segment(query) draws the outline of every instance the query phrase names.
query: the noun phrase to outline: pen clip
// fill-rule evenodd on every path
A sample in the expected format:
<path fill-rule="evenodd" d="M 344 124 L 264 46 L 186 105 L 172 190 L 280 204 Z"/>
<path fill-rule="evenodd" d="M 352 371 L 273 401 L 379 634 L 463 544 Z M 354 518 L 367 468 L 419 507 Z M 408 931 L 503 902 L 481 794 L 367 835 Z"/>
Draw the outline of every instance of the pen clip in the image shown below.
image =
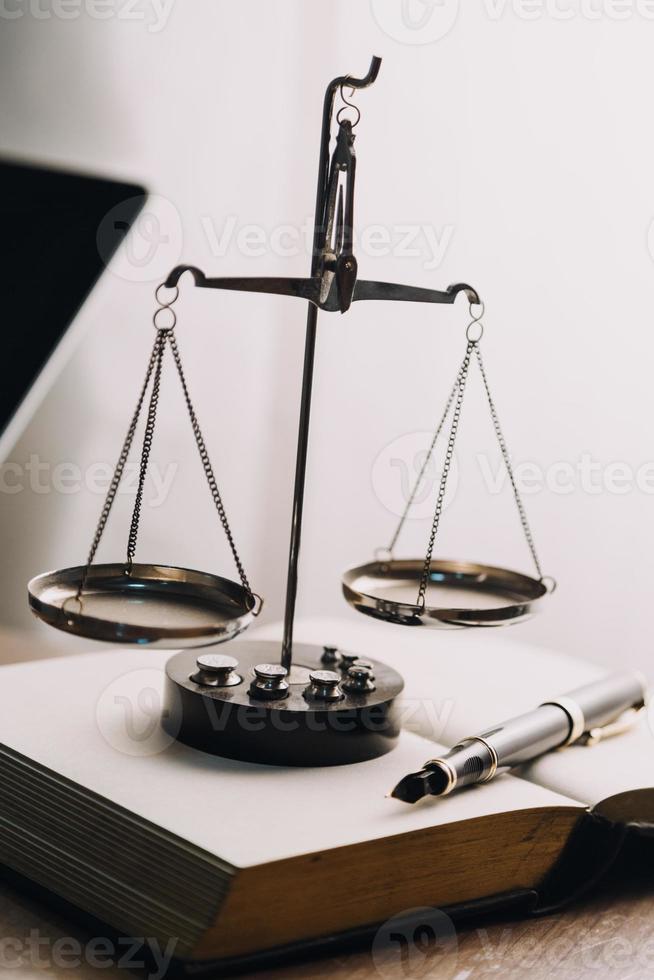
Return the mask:
<path fill-rule="evenodd" d="M 623 734 L 633 729 L 639 720 L 640 716 L 646 705 L 644 701 L 641 705 L 636 705 L 628 709 L 624 712 L 615 720 L 604 725 L 593 728 L 585 732 L 578 741 L 577 744 L 591 747 L 596 745 L 607 738 Z"/>

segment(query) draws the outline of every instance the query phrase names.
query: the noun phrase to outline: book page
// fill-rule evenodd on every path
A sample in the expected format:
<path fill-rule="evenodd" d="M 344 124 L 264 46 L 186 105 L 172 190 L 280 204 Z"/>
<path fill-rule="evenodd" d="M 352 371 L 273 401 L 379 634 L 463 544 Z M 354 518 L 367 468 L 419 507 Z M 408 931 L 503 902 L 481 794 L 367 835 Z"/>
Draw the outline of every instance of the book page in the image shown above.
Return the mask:
<path fill-rule="evenodd" d="M 541 807 L 579 805 L 548 790 L 513 777 L 442 800 L 429 800 L 412 807 L 385 796 L 399 779 L 434 753 L 434 744 L 407 730 L 396 749 L 379 759 L 351 766 L 322 768 L 284 768 L 236 762 L 215 757 L 174 742 L 159 726 L 165 664 L 170 652 L 123 649 L 119 651 L 0 667 L 0 741 L 3 745 L 191 843 L 239 868 L 495 813 Z M 237 640 L 229 649 L 238 657 Z"/>
<path fill-rule="evenodd" d="M 472 735 L 607 674 L 607 670 L 580 659 L 518 641 L 514 631 L 494 629 L 452 629 L 434 630 L 382 624 L 353 613 L 338 619 L 309 619 L 298 622 L 295 634 L 298 641 L 328 643 L 381 660 L 396 668 L 406 680 L 402 697 L 404 727 L 429 739 L 451 746 L 464 737 Z M 577 746 L 552 752 L 519 771 L 520 776 L 590 805 L 629 789 L 654 787 L 654 740 L 645 711 L 637 732 L 608 739 L 595 747 Z M 280 635 L 278 625 L 256 632 L 271 637 Z"/>
<path fill-rule="evenodd" d="M 520 770 L 520 775 L 527 779 L 560 792 L 565 792 L 573 787 L 576 797 L 591 806 L 624 792 L 640 789 L 654 789 L 654 734 L 645 710 L 637 727 L 633 731 L 610 738 L 594 746 L 575 745 L 546 755 Z M 629 818 L 636 820 L 641 818 L 641 814 L 634 812 Z"/>

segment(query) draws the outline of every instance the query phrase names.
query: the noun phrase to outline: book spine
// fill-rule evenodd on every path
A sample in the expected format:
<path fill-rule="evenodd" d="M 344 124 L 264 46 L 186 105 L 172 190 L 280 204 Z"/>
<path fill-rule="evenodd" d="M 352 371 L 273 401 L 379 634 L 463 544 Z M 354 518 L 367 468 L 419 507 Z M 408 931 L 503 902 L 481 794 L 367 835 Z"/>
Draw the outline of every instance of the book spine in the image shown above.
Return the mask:
<path fill-rule="evenodd" d="M 613 823 L 592 812 L 588 812 L 579 822 L 555 865 L 538 888 L 538 900 L 531 915 L 544 915 L 561 909 L 577 900 L 596 884 L 614 864 L 623 849 L 629 830 L 629 825 Z"/>

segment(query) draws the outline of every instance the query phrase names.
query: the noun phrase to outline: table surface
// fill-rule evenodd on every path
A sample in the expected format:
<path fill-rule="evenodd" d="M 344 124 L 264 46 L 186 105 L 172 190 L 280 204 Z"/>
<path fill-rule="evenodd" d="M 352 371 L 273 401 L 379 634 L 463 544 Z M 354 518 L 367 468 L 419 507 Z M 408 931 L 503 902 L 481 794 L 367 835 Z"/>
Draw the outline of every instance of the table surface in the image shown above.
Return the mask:
<path fill-rule="evenodd" d="M 528 975 L 531 980 L 586 980 L 610 977 L 620 980 L 637 980 L 654 976 L 654 844 L 646 841 L 634 852 L 625 856 L 607 879 L 581 901 L 562 912 L 535 920 L 486 921 L 443 930 L 444 941 L 430 946 L 411 942 L 375 949 L 312 960 L 247 975 L 244 980 L 412 980 L 475 980 L 490 976 L 519 980 Z M 98 938 L 26 893 L 0 881 L 0 980 L 72 980 L 123 980 L 132 976 L 145 978 L 146 972 L 127 968 L 130 948 L 119 949 L 123 964 L 111 967 L 105 954 L 92 941 Z M 0 655 L 0 661 L 34 659 L 33 639 L 22 645 L 18 636 L 12 636 L 11 657 Z M 7 651 L 6 638 L 0 630 L 0 651 Z"/>

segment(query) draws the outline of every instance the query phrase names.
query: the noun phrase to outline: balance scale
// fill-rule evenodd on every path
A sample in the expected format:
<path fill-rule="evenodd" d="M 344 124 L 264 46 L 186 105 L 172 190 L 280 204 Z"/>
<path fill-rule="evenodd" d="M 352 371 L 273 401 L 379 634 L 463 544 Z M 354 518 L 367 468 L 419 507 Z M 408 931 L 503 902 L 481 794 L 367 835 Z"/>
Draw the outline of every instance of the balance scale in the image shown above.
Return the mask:
<path fill-rule="evenodd" d="M 465 353 L 424 463 L 388 548 L 379 550 L 372 561 L 347 571 L 343 577 L 343 596 L 357 611 L 373 618 L 408 627 L 507 625 L 525 618 L 556 583 L 543 575 L 487 380 L 480 348 L 483 306 L 476 290 L 462 282 L 441 291 L 408 285 L 359 279 L 353 244 L 355 160 L 354 139 L 360 113 L 350 98 L 376 80 L 382 60 L 374 56 L 366 77 L 339 76 L 328 85 L 324 99 L 311 268 L 309 278 L 209 278 L 197 267 L 178 265 L 156 289 L 155 340 L 137 402 L 85 565 L 42 574 L 29 582 L 29 602 L 34 613 L 49 625 L 76 635 L 108 642 L 178 650 L 167 664 L 163 726 L 178 740 L 210 753 L 238 760 L 279 765 L 320 766 L 367 761 L 391 750 L 399 735 L 398 697 L 404 685 L 400 674 L 377 660 L 329 647 L 293 643 L 318 312 L 345 314 L 353 302 L 376 301 L 452 304 L 462 292 L 470 304 Z M 252 589 L 239 556 L 189 391 L 175 334 L 175 307 L 181 278 L 197 287 L 293 296 L 308 304 L 283 641 L 241 641 L 233 648 L 234 656 L 198 649 L 225 643 L 243 632 L 261 612 L 262 600 Z M 209 487 L 238 572 L 239 582 L 205 572 L 167 565 L 138 564 L 135 557 L 144 487 L 157 412 L 164 356 L 168 350 L 172 355 Z M 495 430 L 536 571 L 535 577 L 468 561 L 437 560 L 433 556 L 471 361 L 479 366 Z M 142 444 L 139 482 L 129 531 L 126 561 L 110 564 L 93 563 L 129 455 L 146 398 L 147 416 Z M 440 434 L 449 423 L 447 448 L 425 557 L 397 560 L 394 549 Z M 342 102 L 335 114 L 336 95 Z"/>

